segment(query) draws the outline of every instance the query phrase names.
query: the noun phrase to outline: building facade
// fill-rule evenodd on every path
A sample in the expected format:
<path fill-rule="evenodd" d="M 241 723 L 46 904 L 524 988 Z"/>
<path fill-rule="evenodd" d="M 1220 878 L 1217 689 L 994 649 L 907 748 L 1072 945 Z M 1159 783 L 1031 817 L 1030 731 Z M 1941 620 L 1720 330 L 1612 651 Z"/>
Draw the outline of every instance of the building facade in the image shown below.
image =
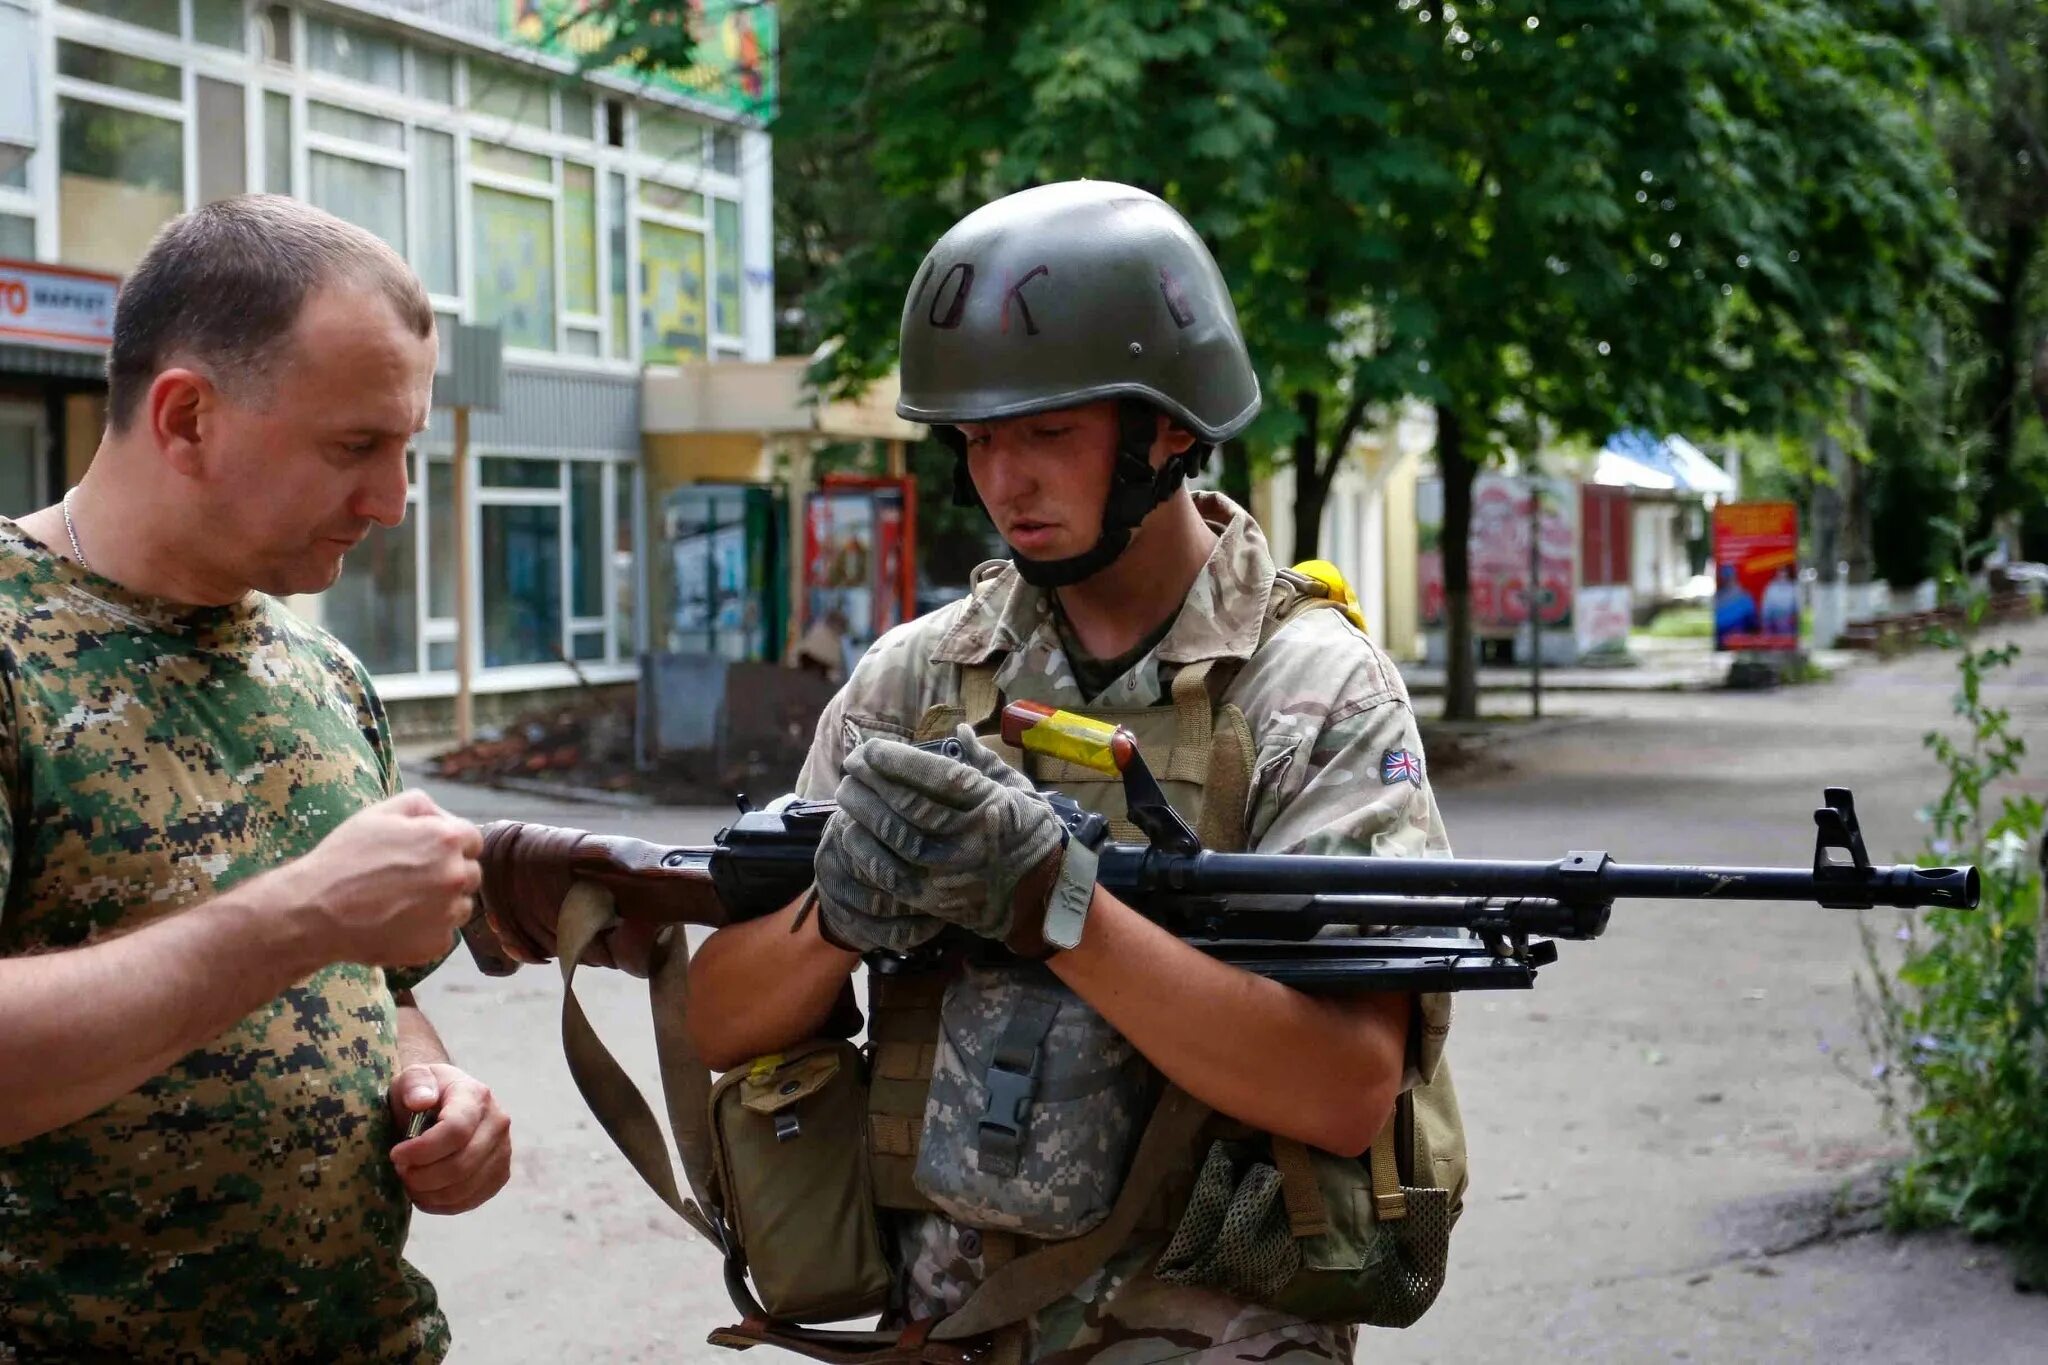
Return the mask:
<path fill-rule="evenodd" d="M 506 357 L 502 405 L 471 422 L 470 587 L 477 610 L 472 665 L 480 693 L 632 679 L 648 633 L 640 380 L 649 369 L 770 357 L 773 341 L 770 202 L 775 16 L 771 6 L 707 0 L 699 68 L 653 79 L 631 73 L 579 75 L 560 0 L 430 0 L 275 4 L 214 0 L 0 0 L 0 272 L 90 286 L 130 269 L 158 227 L 177 212 L 249 190 L 293 194 L 374 231 L 403 253 L 426 284 L 447 334 L 455 322 L 498 326 Z M 442 696 L 454 691 L 456 575 L 450 415 L 440 409 L 412 455 L 411 514 L 399 528 L 372 533 L 329 594 L 296 603 L 355 648 L 393 700 Z M 0 514 L 16 515 L 51 500 L 82 473 L 100 433 L 103 387 L 91 341 L 8 329 L 0 307 Z"/>

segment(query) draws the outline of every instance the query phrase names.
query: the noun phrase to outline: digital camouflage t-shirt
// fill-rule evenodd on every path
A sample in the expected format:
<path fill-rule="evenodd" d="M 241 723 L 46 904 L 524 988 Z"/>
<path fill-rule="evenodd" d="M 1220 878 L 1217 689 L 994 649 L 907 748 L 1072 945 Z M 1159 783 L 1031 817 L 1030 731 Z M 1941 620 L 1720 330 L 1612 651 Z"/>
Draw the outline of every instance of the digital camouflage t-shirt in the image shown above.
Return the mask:
<path fill-rule="evenodd" d="M 0 1361 L 438 1361 L 448 1336 L 431 1286 L 400 1258 L 411 1208 L 387 1154 L 396 1139 L 385 1099 L 396 1058 L 394 985 L 378 967 L 341 964 L 322 969 L 128 1095 L 68 1126 L 0 1149 Z M 140 596 L 83 570 L 0 518 L 0 767 L 9 800 L 0 833 L 0 957 L 62 950 L 139 928 L 307 852 L 349 815 L 399 789 L 385 718 L 359 663 L 334 640 L 259 593 L 227 608 L 191 609 Z"/>

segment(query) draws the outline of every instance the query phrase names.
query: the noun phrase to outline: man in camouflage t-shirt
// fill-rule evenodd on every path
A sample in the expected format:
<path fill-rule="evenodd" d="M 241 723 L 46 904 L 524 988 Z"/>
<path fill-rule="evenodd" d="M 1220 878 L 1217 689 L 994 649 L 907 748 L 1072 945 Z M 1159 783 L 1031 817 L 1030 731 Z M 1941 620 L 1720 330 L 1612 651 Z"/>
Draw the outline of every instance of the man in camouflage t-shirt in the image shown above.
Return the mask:
<path fill-rule="evenodd" d="M 329 586 L 350 543 L 404 515 L 406 446 L 425 418 L 436 351 L 428 302 L 405 264 L 373 237 L 306 206 L 268 197 L 224 201 L 176 220 L 161 233 L 117 300 L 107 430 L 87 477 L 64 504 L 0 525 L 0 772 L 8 792 L 0 864 L 0 1361 L 438 1361 L 449 1335 L 430 1286 L 400 1258 L 411 1207 L 453 1213 L 489 1198 L 509 1175 L 508 1122 L 487 1089 L 452 1066 L 408 991 L 448 950 L 477 884 L 478 833 L 419 794 L 401 794 L 385 717 L 359 662 L 273 597 Z M 403 1119 L 435 1120 L 408 1140 Z"/>
<path fill-rule="evenodd" d="M 1279 573 L 1255 522 L 1222 497 L 1191 494 L 1182 481 L 1212 445 L 1236 435 L 1258 410 L 1258 391 L 1221 275 L 1190 227 L 1158 198 L 1123 185 L 1083 182 L 1029 189 L 970 214 L 934 247 L 910 288 L 903 316 L 901 415 L 930 423 L 957 453 L 960 490 L 983 506 L 1014 553 L 1011 563 L 982 567 L 970 596 L 881 637 L 822 716 L 797 792 L 839 803 L 819 842 L 815 932 L 804 932 L 802 907 L 714 932 L 692 964 L 691 1033 L 713 1068 L 782 1049 L 822 1028 L 864 951 L 914 949 L 951 924 L 1034 957 L 1178 1088 L 1229 1119 L 1337 1154 L 1359 1155 L 1388 1122 L 1400 1093 L 1434 1076 L 1449 1025 L 1447 996 L 1311 997 L 1208 957 L 1102 890 L 1019 774 L 964 735 L 971 766 L 907 746 L 943 716 L 985 725 L 994 703 L 1027 699 L 1071 710 L 1181 708 L 1185 691 L 1205 719 L 1234 706 L 1249 730 L 1247 778 L 1237 792 L 1204 791 L 1203 802 L 1242 801 L 1227 817 L 1247 847 L 1266 853 L 1449 854 L 1406 693 L 1392 664 L 1342 610 L 1277 613 Z M 1007 1335 L 1028 1360 L 1329 1365 L 1350 1360 L 1353 1330 L 1151 1273 L 1165 1238 L 1146 1230 Z M 936 1212 L 896 1218 L 895 1321 L 931 1320 L 958 1310 L 995 1267 L 986 1230 Z M 1047 906 L 1073 889 L 1085 909 L 1078 933 L 1056 942 Z M 1078 1165 L 1109 1139 L 1062 1131 L 1059 1159 Z M 942 1142 L 927 1108 L 920 1143 Z M 921 1177 L 933 1148 L 914 1142 Z"/>

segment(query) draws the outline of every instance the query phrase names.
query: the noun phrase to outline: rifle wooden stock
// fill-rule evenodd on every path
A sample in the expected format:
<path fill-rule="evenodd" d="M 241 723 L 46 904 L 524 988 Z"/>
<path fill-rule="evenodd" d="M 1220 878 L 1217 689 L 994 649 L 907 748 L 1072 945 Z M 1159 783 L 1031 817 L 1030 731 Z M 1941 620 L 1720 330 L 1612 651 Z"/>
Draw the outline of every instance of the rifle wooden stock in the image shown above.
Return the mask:
<path fill-rule="evenodd" d="M 492 975 L 506 975 L 522 963 L 549 961 L 556 954 L 556 922 L 569 888 L 581 880 L 605 889 L 620 917 L 660 924 L 681 923 L 716 928 L 746 916 L 721 897 L 711 865 L 719 849 L 661 846 L 642 840 L 527 822 L 503 821 L 485 825 L 478 913 L 462 933 L 481 969 Z"/>

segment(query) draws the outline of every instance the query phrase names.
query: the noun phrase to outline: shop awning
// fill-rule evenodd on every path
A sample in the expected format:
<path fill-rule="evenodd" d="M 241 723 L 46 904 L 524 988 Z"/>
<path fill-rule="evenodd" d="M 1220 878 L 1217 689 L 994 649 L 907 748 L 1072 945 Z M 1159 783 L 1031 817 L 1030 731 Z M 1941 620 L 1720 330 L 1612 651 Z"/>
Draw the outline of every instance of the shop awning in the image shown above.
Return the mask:
<path fill-rule="evenodd" d="M 1735 495 L 1735 482 L 1713 460 L 1684 437 L 1674 434 L 1660 438 L 1643 429 L 1632 429 L 1614 434 L 1599 453 L 1593 476 L 1594 483 L 1652 491 L 1675 492 L 1723 498 Z"/>

